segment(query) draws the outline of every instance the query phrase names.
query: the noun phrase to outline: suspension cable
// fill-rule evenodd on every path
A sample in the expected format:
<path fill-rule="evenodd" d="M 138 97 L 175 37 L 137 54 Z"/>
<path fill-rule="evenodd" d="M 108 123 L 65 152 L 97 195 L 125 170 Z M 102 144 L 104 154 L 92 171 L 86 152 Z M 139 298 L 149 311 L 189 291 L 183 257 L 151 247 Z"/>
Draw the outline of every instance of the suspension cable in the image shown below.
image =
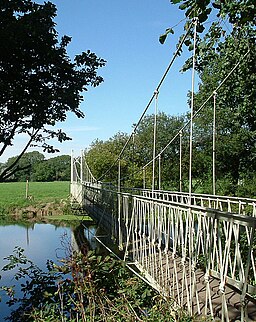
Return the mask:
<path fill-rule="evenodd" d="M 193 119 L 198 115 L 205 106 L 212 98 L 215 92 L 217 93 L 218 91 L 223 85 L 230 76 L 234 71 L 246 57 L 248 55 L 250 51 L 247 51 L 245 55 L 242 56 L 242 57 L 235 65 L 227 75 L 215 89 L 196 111 L 195 111 L 193 115 Z M 190 125 L 191 120 L 190 120 L 184 125 L 183 125 L 173 137 L 159 153 L 160 154 L 156 155 L 156 159 L 159 155 L 162 155 L 166 150 L 173 142 L 179 135 L 180 131 L 184 131 L 186 129 L 188 125 Z M 146 164 L 143 166 L 145 167 L 151 164 L 153 160 L 151 160 Z"/>
<path fill-rule="evenodd" d="M 192 120 L 197 116 L 213 96 L 219 90 L 234 71 L 246 57 L 250 52 L 250 50 L 248 50 L 240 59 L 230 71 L 227 75 L 220 83 L 204 102 L 202 104 L 194 113 L 192 117 Z M 155 90 L 154 93 L 145 109 L 142 114 L 139 120 L 130 136 L 127 140 L 122 149 L 119 155 L 113 163 L 109 168 L 102 176 L 97 179 L 95 179 L 95 181 L 99 181 L 108 174 L 118 161 L 126 148 L 131 139 L 133 135 L 136 131 L 139 125 L 147 110 L 151 104 L 156 94 Z M 174 141 L 179 135 L 180 131 L 184 131 L 190 123 L 192 121 L 190 120 L 185 124 L 184 124 L 174 136 L 166 145 L 155 157 L 155 159 L 162 155 L 166 150 Z M 157 89 L 159 89 L 171 66 L 177 56 L 179 51 L 187 36 L 192 24 L 189 27 L 188 31 L 180 43 L 179 46 L 176 51 L 172 60 L 171 61 L 158 86 Z M 152 160 L 151 159 L 148 163 L 143 166 L 143 170 L 144 169 L 154 161 Z M 136 173 L 138 172 L 137 170 Z"/>
<path fill-rule="evenodd" d="M 116 164 L 124 152 L 132 137 L 133 133 L 136 133 L 136 131 L 138 127 L 146 113 L 150 106 L 157 92 L 158 92 L 168 73 L 176 58 L 179 54 L 183 44 L 187 37 L 193 24 L 193 22 L 192 21 L 188 28 L 186 33 L 183 37 L 178 45 L 176 50 L 171 60 L 162 77 L 147 105 L 144 110 L 139 119 L 132 132 L 127 140 L 118 156 L 111 166 L 97 179 L 99 181 L 103 179 L 110 171 Z"/>
<path fill-rule="evenodd" d="M 194 104 L 194 93 L 195 73 L 196 53 L 196 47 L 197 25 L 198 19 L 197 17 L 193 19 L 194 21 L 194 33 L 193 52 L 193 57 L 192 70 L 191 99 L 191 111 L 190 116 L 191 114 L 190 121 L 190 140 L 189 159 L 189 192 L 190 198 L 188 199 L 191 199 L 192 187 L 192 159 L 193 139 L 193 124 Z"/>
<path fill-rule="evenodd" d="M 216 151 L 216 97 L 217 93 L 215 91 L 213 94 L 213 134 L 212 151 L 212 173 L 213 195 L 216 195 L 216 180 L 215 169 Z"/>
<path fill-rule="evenodd" d="M 80 181 L 82 184 L 83 180 L 83 174 L 84 176 L 83 169 L 83 150 L 81 150 L 80 159 Z"/>
<path fill-rule="evenodd" d="M 180 149 L 179 153 L 180 151 L 179 156 L 180 161 L 179 168 L 179 189 L 181 193 L 182 191 L 182 140 L 183 132 L 181 131 L 179 131 L 180 139 Z"/>
<path fill-rule="evenodd" d="M 134 176 L 135 172 L 135 134 L 133 131 L 132 138 L 132 184 L 134 187 L 135 183 L 135 174 Z"/>
<path fill-rule="evenodd" d="M 156 92 L 155 99 L 155 105 L 154 122 L 153 139 L 153 154 L 152 171 L 152 191 L 154 190 L 155 186 L 155 164 L 156 146 L 156 138 L 157 122 L 158 104 L 158 92 Z"/>
<path fill-rule="evenodd" d="M 143 166 L 143 188 L 146 189 L 146 173 L 145 172 L 146 170 Z"/>
<path fill-rule="evenodd" d="M 71 177 L 71 183 L 75 182 L 74 181 L 74 153 L 72 149 L 71 152 L 71 169 L 70 173 Z"/>
<path fill-rule="evenodd" d="M 230 71 L 227 75 L 220 83 L 215 89 L 209 96 L 202 104 L 194 113 L 193 115 L 193 119 L 198 115 L 205 106 L 212 98 L 215 92 L 216 94 L 219 90 L 225 83 L 230 76 L 240 64 L 246 57 L 250 52 L 250 50 L 248 50 L 240 59 Z M 188 126 L 190 124 L 191 120 L 188 121 L 183 125 L 173 137 L 166 145 L 155 157 L 156 158 L 157 158 L 163 154 L 167 149 L 175 140 L 180 134 L 180 132 L 185 130 Z M 153 161 L 154 160 L 151 160 L 142 167 L 143 171 L 147 168 L 146 167 L 150 165 Z M 142 171 L 141 169 L 136 172 L 138 172 Z M 127 177 L 126 177 L 121 180 L 126 179 L 127 179 Z"/>
<path fill-rule="evenodd" d="M 159 154 L 158 161 L 158 189 L 161 190 L 161 157 Z"/>

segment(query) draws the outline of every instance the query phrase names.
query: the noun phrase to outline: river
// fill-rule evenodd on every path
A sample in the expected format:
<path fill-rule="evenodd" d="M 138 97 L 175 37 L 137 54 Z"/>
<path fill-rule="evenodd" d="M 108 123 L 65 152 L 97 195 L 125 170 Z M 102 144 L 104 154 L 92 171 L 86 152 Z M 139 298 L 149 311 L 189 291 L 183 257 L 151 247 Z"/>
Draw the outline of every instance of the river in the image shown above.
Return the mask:
<path fill-rule="evenodd" d="M 46 270 L 46 265 L 47 259 L 51 259 L 55 262 L 65 257 L 68 248 L 72 243 L 72 247 L 77 247 L 74 238 L 73 229 L 70 227 L 57 226 L 52 224 L 43 224 L 35 223 L 27 226 L 18 224 L 12 225 L 0 225 L 0 274 L 2 278 L 0 280 L 0 286 L 7 285 L 15 285 L 16 281 L 12 278 L 14 273 L 10 271 L 2 271 L 1 268 L 9 262 L 3 259 L 13 253 L 15 246 L 19 246 L 24 249 L 24 254 L 36 264 L 41 270 Z M 0 302 L 0 322 L 5 321 L 4 317 L 9 315 L 10 309 L 5 303 L 5 298 L 2 293 L 2 302 Z M 95 246 L 95 242 L 88 230 L 85 234 L 94 249 Z M 95 226 L 89 226 L 90 232 L 95 230 Z"/>

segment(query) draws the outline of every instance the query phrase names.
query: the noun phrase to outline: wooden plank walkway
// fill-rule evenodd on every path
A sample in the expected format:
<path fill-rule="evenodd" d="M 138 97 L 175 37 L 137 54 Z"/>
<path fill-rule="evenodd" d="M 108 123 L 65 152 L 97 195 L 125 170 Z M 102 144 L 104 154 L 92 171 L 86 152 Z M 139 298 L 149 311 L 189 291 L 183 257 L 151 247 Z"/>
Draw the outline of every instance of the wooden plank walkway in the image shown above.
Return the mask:
<path fill-rule="evenodd" d="M 185 309 L 187 308 L 187 301 L 188 297 L 184 287 L 184 277 L 188 285 L 193 285 L 193 277 L 191 280 L 191 273 L 189 270 L 189 265 L 185 262 L 183 265 L 181 258 L 177 256 L 173 259 L 171 251 L 169 252 L 163 256 L 159 254 L 151 254 L 137 267 L 141 270 L 142 267 L 148 267 L 148 262 L 156 264 L 152 267 L 147 268 L 151 276 L 155 281 L 158 286 L 162 289 L 165 294 L 169 295 L 172 299 L 178 303 L 182 302 Z M 207 294 L 207 284 L 205 280 L 205 272 L 201 269 L 195 269 L 195 278 L 197 294 L 197 298 L 199 303 L 200 314 L 198 314 L 196 295 L 193 298 L 193 311 L 195 315 L 206 316 L 210 316 L 209 304 L 206 303 Z M 241 300 L 239 292 L 226 283 L 225 288 L 225 298 L 227 303 L 228 315 L 230 321 L 236 321 L 240 319 L 241 315 Z M 220 282 L 216 277 L 209 276 L 208 280 L 209 282 L 210 297 L 215 321 L 221 320 L 222 316 L 221 308 L 223 303 L 221 301 L 222 295 L 219 289 Z M 256 299 L 247 296 L 245 301 L 249 301 L 247 307 L 249 320 L 245 322 L 249 322 L 256 321 Z M 176 279 L 171 279 L 174 275 Z"/>

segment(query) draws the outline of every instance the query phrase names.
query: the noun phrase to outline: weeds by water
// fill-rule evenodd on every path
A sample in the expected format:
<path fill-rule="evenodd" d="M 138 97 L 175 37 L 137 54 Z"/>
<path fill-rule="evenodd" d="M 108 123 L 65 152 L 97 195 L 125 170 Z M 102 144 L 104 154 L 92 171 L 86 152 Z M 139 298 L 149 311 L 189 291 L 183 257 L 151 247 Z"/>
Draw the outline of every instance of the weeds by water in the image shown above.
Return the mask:
<path fill-rule="evenodd" d="M 22 297 L 16 297 L 15 287 L 2 288 L 2 291 L 6 292 L 9 297 L 8 305 L 16 307 L 7 320 L 16 322 L 31 321 L 72 321 L 85 322 L 104 321 L 108 322 L 115 321 L 146 321 L 151 322 L 160 321 L 168 321 L 172 322 L 179 321 L 194 321 L 186 313 L 176 307 L 170 299 L 163 298 L 150 287 L 137 277 L 131 274 L 125 266 L 124 262 L 117 260 L 110 255 L 100 256 L 89 250 L 85 256 L 77 253 L 71 255 L 70 250 L 68 251 L 70 255 L 63 261 L 61 265 L 57 265 L 51 261 L 47 261 L 47 272 L 43 272 L 26 257 L 22 249 L 17 247 L 12 255 L 5 259 L 9 262 L 2 270 L 14 271 L 14 278 L 21 283 Z"/>

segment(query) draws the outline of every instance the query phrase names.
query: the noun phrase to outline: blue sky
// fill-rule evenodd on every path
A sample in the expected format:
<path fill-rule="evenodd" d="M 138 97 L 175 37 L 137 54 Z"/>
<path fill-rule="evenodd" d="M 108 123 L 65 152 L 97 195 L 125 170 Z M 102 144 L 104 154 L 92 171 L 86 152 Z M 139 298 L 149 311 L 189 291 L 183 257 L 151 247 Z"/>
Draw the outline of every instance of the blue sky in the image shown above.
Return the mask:
<path fill-rule="evenodd" d="M 113 0 L 51 0 L 57 6 L 58 12 L 56 19 L 56 28 L 60 36 L 65 34 L 72 37 L 72 41 L 68 48 L 68 52 L 71 58 L 76 54 L 89 49 L 107 61 L 106 66 L 98 71 L 105 81 L 97 88 L 91 88 L 85 93 L 81 108 L 86 115 L 85 119 L 78 119 L 70 114 L 66 122 L 58 124 L 57 128 L 61 128 L 74 139 L 60 144 L 53 142 L 60 150 L 59 154 L 45 156 L 50 157 L 62 154 L 70 154 L 72 149 L 79 154 L 81 149 L 89 148 L 91 142 L 98 138 L 104 141 L 118 132 L 131 133 L 132 125 L 137 122 L 163 74 L 175 50 L 177 40 L 183 30 L 184 21 L 174 28 L 175 34 L 168 38 L 164 46 L 159 43 L 159 36 L 169 27 L 176 25 L 184 18 L 184 13 L 175 6 L 171 4 L 169 0 L 131 0 L 127 1 Z M 191 73 L 180 74 L 179 70 L 186 58 L 185 54 L 177 59 L 164 84 L 160 91 L 158 109 L 172 115 L 182 114 L 188 110 L 186 93 L 191 87 Z M 8 157 L 17 155 L 24 141 L 24 136 L 20 136 L 15 142 L 15 146 L 6 153 L 1 161 L 5 161 Z M 154 109 L 153 104 L 148 113 L 153 113 Z"/>

